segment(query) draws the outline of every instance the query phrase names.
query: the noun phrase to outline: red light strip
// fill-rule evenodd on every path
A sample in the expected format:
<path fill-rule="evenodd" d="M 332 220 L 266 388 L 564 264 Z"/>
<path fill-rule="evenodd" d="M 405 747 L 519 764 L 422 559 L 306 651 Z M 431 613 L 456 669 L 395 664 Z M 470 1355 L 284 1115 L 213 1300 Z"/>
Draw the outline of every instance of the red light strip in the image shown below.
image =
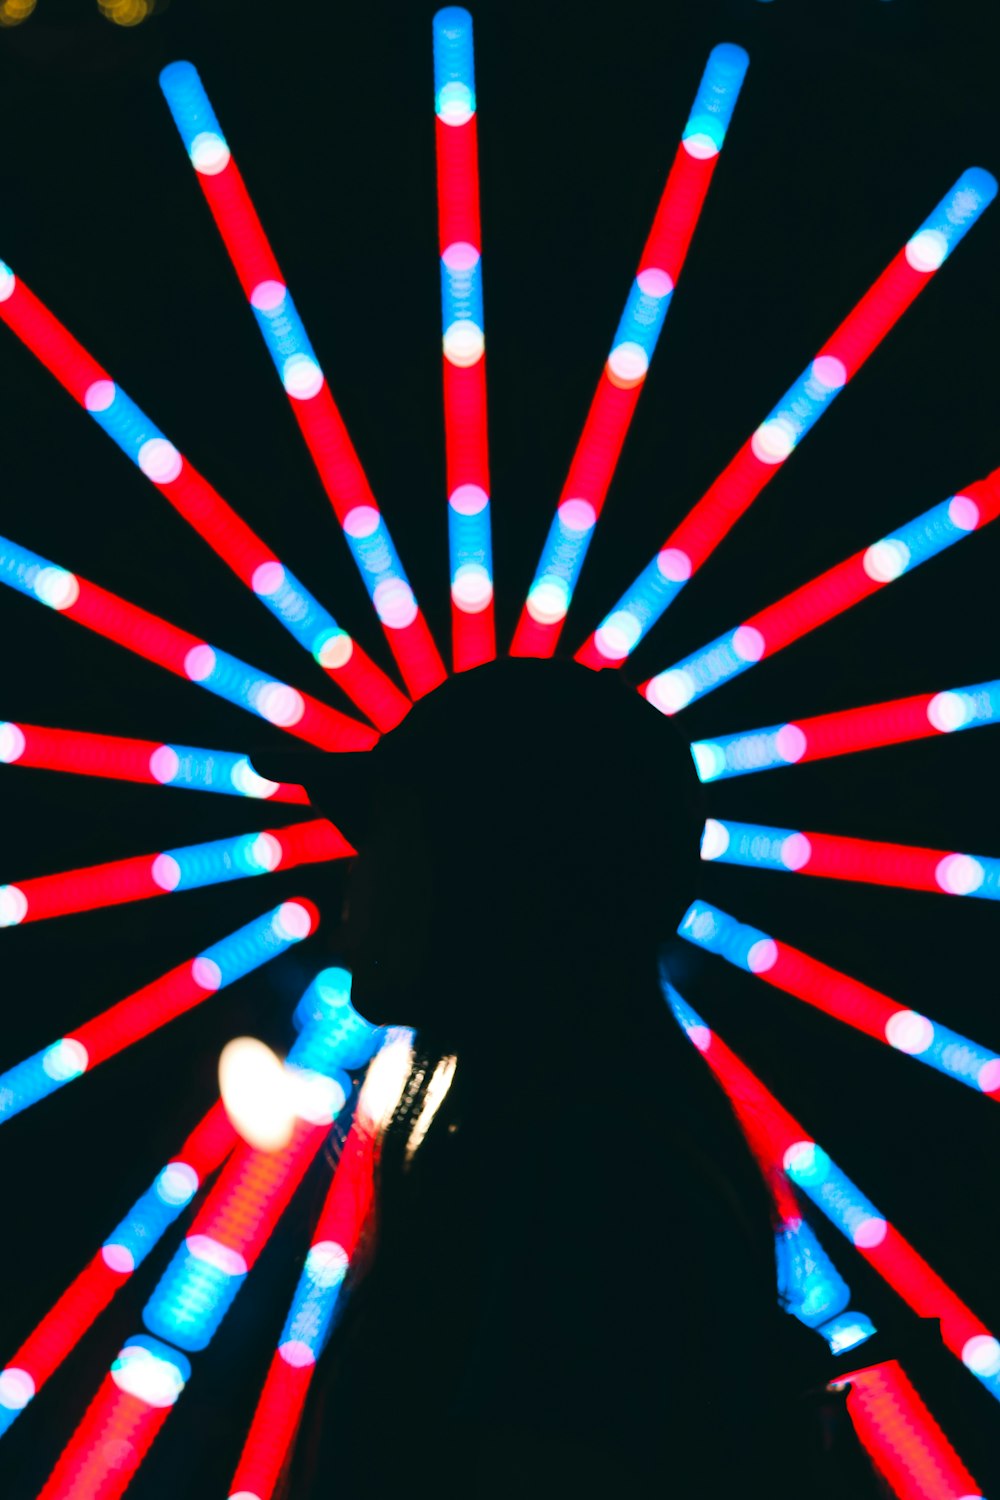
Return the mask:
<path fill-rule="evenodd" d="M 37 1500 L 117 1500 L 126 1490 L 171 1411 L 171 1405 L 155 1406 L 119 1388 L 110 1372 L 103 1379 L 96 1395 L 40 1494 Z"/>
<path fill-rule="evenodd" d="M 888 1361 L 844 1376 L 851 1383 L 846 1406 L 859 1439 L 898 1500 L 981 1500 L 981 1490 L 897 1361 Z"/>

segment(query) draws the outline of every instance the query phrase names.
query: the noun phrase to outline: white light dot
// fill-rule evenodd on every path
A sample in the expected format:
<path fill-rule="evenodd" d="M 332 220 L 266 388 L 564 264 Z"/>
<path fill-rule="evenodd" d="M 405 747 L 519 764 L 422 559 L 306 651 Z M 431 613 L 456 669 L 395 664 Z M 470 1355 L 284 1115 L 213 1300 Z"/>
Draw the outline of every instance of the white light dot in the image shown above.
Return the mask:
<path fill-rule="evenodd" d="M 120 1275 L 128 1275 L 134 1270 L 135 1266 L 134 1256 L 126 1246 L 118 1243 L 110 1243 L 103 1246 L 101 1251 L 102 1259 L 109 1269 Z"/>
<path fill-rule="evenodd" d="M 284 902 L 275 914 L 273 924 L 276 934 L 289 940 L 301 940 L 311 933 L 313 926 L 313 917 L 306 907 L 297 901 Z"/>
<path fill-rule="evenodd" d="M 298 1117 L 316 1125 L 330 1125 L 343 1107 L 346 1099 L 346 1093 L 341 1081 L 318 1072 L 286 1065 L 293 1106 Z"/>
<path fill-rule="evenodd" d="M 202 643 L 187 651 L 184 661 L 184 671 L 190 680 L 200 682 L 205 680 L 214 672 L 216 665 L 216 653 L 208 644 Z"/>
<path fill-rule="evenodd" d="M 230 160 L 230 151 L 224 139 L 215 132 L 209 131 L 200 133 L 193 138 L 189 150 L 189 155 L 195 170 L 204 175 L 216 175 L 224 170 Z"/>
<path fill-rule="evenodd" d="M 905 257 L 909 265 L 915 270 L 927 273 L 932 272 L 940 267 L 948 253 L 948 242 L 946 236 L 939 230 L 928 229 L 918 232 L 905 246 Z"/>
<path fill-rule="evenodd" d="M 221 988 L 222 982 L 222 976 L 221 969 L 217 962 L 205 956 L 198 956 L 192 962 L 191 972 L 193 979 L 203 989 L 214 992 Z"/>
<path fill-rule="evenodd" d="M 248 1267 L 244 1256 L 238 1251 L 222 1244 L 209 1235 L 197 1234 L 189 1234 L 185 1240 L 185 1247 L 192 1256 L 203 1263 L 211 1265 L 229 1276 L 241 1276 L 247 1273 Z"/>
<path fill-rule="evenodd" d="M 442 341 L 444 354 L 450 363 L 461 368 L 467 368 L 475 365 L 484 354 L 485 344 L 484 333 L 481 327 L 471 320 L 461 319 L 453 323 L 445 330 Z"/>
<path fill-rule="evenodd" d="M 315 1364 L 315 1356 L 309 1345 L 303 1341 L 294 1339 L 286 1341 L 279 1345 L 278 1352 L 283 1361 L 294 1368 L 302 1368 Z M 252 1500 L 259 1500 L 255 1495 Z"/>
<path fill-rule="evenodd" d="M 35 1394 L 35 1382 L 29 1373 L 16 1367 L 9 1367 L 0 1372 L 0 1406 L 10 1410 L 21 1410 L 26 1406 Z"/>
<path fill-rule="evenodd" d="M 341 1245 L 333 1241 L 321 1241 L 311 1247 L 306 1257 L 305 1266 L 311 1278 L 318 1287 L 328 1288 L 337 1284 L 344 1278 L 348 1265 L 348 1255 Z"/>
<path fill-rule="evenodd" d="M 962 696 L 956 692 L 944 691 L 934 696 L 927 708 L 927 716 L 930 723 L 938 731 L 946 733 L 962 728 L 968 721 L 968 714 L 966 704 Z"/>
<path fill-rule="evenodd" d="M 475 246 L 468 242 L 462 241 L 455 241 L 445 248 L 441 255 L 442 260 L 449 270 L 456 271 L 468 271 L 473 269 L 480 260 L 480 252 Z"/>
<path fill-rule="evenodd" d="M 116 389 L 114 382 L 108 379 L 104 379 L 93 382 L 87 389 L 84 398 L 85 409 L 91 413 L 100 412 L 108 409 L 115 399 Z"/>
<path fill-rule="evenodd" d="M 251 578 L 251 587 L 256 594 L 267 597 L 279 592 L 285 581 L 285 571 L 282 565 L 274 559 L 256 566 Z"/>
<path fill-rule="evenodd" d="M 343 668 L 352 657 L 354 650 L 354 642 L 346 632 L 338 630 L 324 639 L 318 651 L 317 660 L 322 667 L 329 670 L 337 670 Z"/>
<path fill-rule="evenodd" d="M 8 300 L 13 293 L 16 285 L 16 277 L 7 264 L 0 260 L 0 302 Z"/>
<path fill-rule="evenodd" d="M 807 740 L 805 733 L 798 725 L 790 723 L 782 726 L 775 735 L 775 748 L 778 754 L 783 761 L 790 764 L 798 762 L 806 752 Z"/>
<path fill-rule="evenodd" d="M 295 1127 L 296 1113 L 291 1083 L 281 1059 L 263 1042 L 245 1035 L 227 1043 L 220 1055 L 218 1068 L 220 1091 L 227 1115 L 240 1136 L 256 1150 L 278 1151 L 290 1142 Z"/>
<path fill-rule="evenodd" d="M 111 1366 L 111 1377 L 118 1388 L 154 1408 L 161 1409 L 174 1405 L 186 1384 L 181 1370 L 169 1359 L 158 1356 L 141 1344 L 124 1347 Z"/>
<path fill-rule="evenodd" d="M 78 1077 L 86 1070 L 89 1060 L 87 1051 L 84 1045 L 74 1038 L 62 1038 L 47 1049 L 43 1057 L 42 1066 L 47 1075 L 60 1083 Z"/>
<path fill-rule="evenodd" d="M 691 673 L 684 669 L 672 669 L 651 679 L 646 688 L 646 699 L 663 714 L 671 715 L 681 710 L 693 700 L 697 690 L 695 681 Z"/>
<path fill-rule="evenodd" d="M 773 465 L 781 463 L 788 457 L 795 445 L 795 432 L 790 422 L 780 417 L 764 423 L 756 430 L 751 439 L 751 449 L 757 459 L 764 464 Z"/>
<path fill-rule="evenodd" d="M 0 928 L 19 924 L 24 918 L 28 909 L 28 901 L 22 890 L 14 885 L 0 886 Z"/>
<path fill-rule="evenodd" d="M 621 660 L 628 656 L 640 639 L 641 633 L 641 622 L 631 611 L 621 610 L 615 612 L 606 619 L 597 630 L 595 637 L 596 644 L 600 654 L 611 660 Z"/>
<path fill-rule="evenodd" d="M 181 880 L 181 868 L 177 860 L 165 853 L 161 853 L 154 860 L 151 869 L 151 875 L 154 882 L 159 888 L 167 892 L 176 890 Z"/>
<path fill-rule="evenodd" d="M 887 1021 L 885 1027 L 886 1039 L 892 1047 L 909 1055 L 917 1056 L 923 1053 L 932 1045 L 934 1038 L 934 1028 L 932 1023 L 927 1017 L 911 1010 L 903 1010 L 894 1013 Z"/>
<path fill-rule="evenodd" d="M 991 1094 L 1000 1090 L 1000 1059 L 995 1058 L 984 1064 L 979 1071 L 976 1083 L 982 1092 Z"/>
<path fill-rule="evenodd" d="M 301 694 L 290 686 L 277 682 L 265 682 L 254 695 L 255 707 L 262 717 L 279 726 L 286 727 L 296 724 L 301 720 L 305 712 L 305 703 Z"/>
<path fill-rule="evenodd" d="M 271 873 L 281 865 L 283 854 L 283 850 L 279 839 L 272 834 L 262 833 L 253 840 L 248 851 L 251 861 Z"/>
<path fill-rule="evenodd" d="M 167 745 L 160 745 L 151 753 L 149 761 L 149 770 L 154 779 L 161 784 L 168 784 L 174 780 L 180 768 L 180 760 L 175 750 Z"/>
<path fill-rule="evenodd" d="M 845 385 L 847 378 L 847 370 L 843 362 L 835 356 L 826 355 L 817 357 L 813 362 L 811 368 L 811 374 L 818 383 L 829 390 L 839 390 Z"/>
<path fill-rule="evenodd" d="M 676 548 L 665 548 L 657 556 L 657 567 L 662 576 L 670 582 L 686 582 L 692 574 L 692 561 L 686 552 Z"/>
<path fill-rule="evenodd" d="M 618 386 L 628 388 L 636 385 L 645 378 L 649 365 L 649 358 L 642 346 L 633 341 L 625 341 L 612 349 L 607 361 L 607 370 L 612 383 Z"/>
<path fill-rule="evenodd" d="M 272 279 L 267 279 L 257 284 L 253 289 L 250 296 L 251 305 L 259 311 L 266 312 L 274 311 L 286 297 L 287 289 L 283 283 Z"/>
<path fill-rule="evenodd" d="M 539 624 L 554 624 L 566 617 L 569 601 L 569 587 L 563 580 L 549 577 L 544 577 L 532 586 L 526 604 L 528 614 Z"/>
<path fill-rule="evenodd" d="M 437 98 L 436 113 L 443 123 L 450 126 L 461 126 L 471 120 L 475 107 L 474 96 L 467 85 L 458 81 L 450 81 L 441 88 Z"/>
<path fill-rule="evenodd" d="M 667 272 L 659 268 L 648 267 L 641 270 L 636 277 L 640 289 L 645 295 L 657 298 L 661 298 L 672 292 L 674 287 L 674 282 Z"/>
<path fill-rule="evenodd" d="M 696 1049 L 703 1053 L 708 1051 L 712 1037 L 710 1029 L 702 1025 L 693 1024 L 686 1027 L 686 1033 Z"/>
<path fill-rule="evenodd" d="M 778 948 L 776 942 L 770 938 L 763 938 L 752 944 L 747 953 L 747 965 L 750 971 L 755 974 L 765 973 L 774 967 L 778 959 Z"/>
<path fill-rule="evenodd" d="M 705 823 L 701 841 L 700 853 L 702 861 L 710 861 L 715 860 L 725 854 L 730 844 L 730 834 L 724 824 L 710 817 Z"/>
<path fill-rule="evenodd" d="M 809 862 L 812 852 L 810 843 L 807 837 L 801 832 L 794 832 L 786 837 L 781 845 L 779 857 L 783 865 L 789 870 L 794 872 L 800 870 Z"/>
<path fill-rule="evenodd" d="M 466 613 L 477 613 L 488 607 L 493 597 L 493 583 L 486 568 L 479 564 L 464 564 L 458 568 L 451 585 L 451 597 L 457 608 Z"/>
<path fill-rule="evenodd" d="M 478 485 L 469 483 L 457 486 L 449 498 L 449 505 L 458 515 L 471 516 L 481 513 L 489 503 L 489 497 L 486 491 Z"/>
<path fill-rule="evenodd" d="M 719 148 L 713 139 L 706 133 L 696 132 L 683 137 L 682 144 L 686 152 L 691 156 L 697 159 L 709 159 L 719 154 Z"/>
<path fill-rule="evenodd" d="M 570 530 L 581 534 L 589 531 L 596 525 L 597 513 L 592 503 L 582 498 L 573 498 L 562 501 L 558 508 L 559 519 L 563 526 Z"/>
<path fill-rule="evenodd" d="M 282 370 L 282 382 L 287 393 L 295 399 L 307 400 L 318 394 L 324 383 L 324 376 L 318 364 L 306 354 L 296 353 L 285 360 Z"/>
<path fill-rule="evenodd" d="M 725 752 L 721 746 L 713 742 L 695 742 L 690 745 L 699 778 L 703 783 L 717 778 L 726 770 L 727 764 Z"/>
<path fill-rule="evenodd" d="M 851 1236 L 855 1247 L 867 1249 L 874 1248 L 885 1240 L 888 1230 L 887 1222 L 880 1217 L 868 1217 L 859 1221 L 853 1228 Z"/>
<path fill-rule="evenodd" d="M 241 758 L 234 765 L 230 774 L 230 780 L 236 791 L 245 796 L 253 798 L 270 798 L 279 788 L 279 783 L 266 779 L 257 773 L 246 758 Z"/>
<path fill-rule="evenodd" d="M 22 756 L 26 747 L 26 740 L 23 732 L 17 724 L 12 722 L 0 723 L 0 763 L 14 763 Z"/>
<path fill-rule="evenodd" d="M 935 878 L 940 889 L 947 893 L 959 896 L 971 895 L 981 887 L 985 879 L 985 870 L 980 862 L 968 855 L 953 853 L 945 856 L 938 864 L 935 871 Z"/>
<path fill-rule="evenodd" d="M 989 1377 L 1000 1373 L 1000 1341 L 988 1334 L 973 1335 L 963 1346 L 961 1357 L 963 1364 L 977 1375 Z"/>
<path fill-rule="evenodd" d="M 763 634 L 757 628 L 747 625 L 742 625 L 734 631 L 731 642 L 732 648 L 737 656 L 744 661 L 754 663 L 758 661 L 763 657 L 765 650 L 765 642 Z"/>
<path fill-rule="evenodd" d="M 980 517 L 980 510 L 976 502 L 966 495 L 957 495 L 951 498 L 948 508 L 948 518 L 957 529 L 968 532 L 975 530 L 979 523 Z"/>
<path fill-rule="evenodd" d="M 910 552 L 906 545 L 897 538 L 888 538 L 876 542 L 867 549 L 863 557 L 862 563 L 865 573 L 874 581 L 881 583 L 891 582 L 900 576 L 905 570 L 910 560 Z"/>
<path fill-rule="evenodd" d="M 199 1176 L 192 1166 L 182 1161 L 170 1162 L 159 1174 L 154 1185 L 157 1196 L 165 1203 L 172 1206 L 183 1205 L 189 1202 L 199 1187 Z"/>
<path fill-rule="evenodd" d="M 32 586 L 37 597 L 48 606 L 59 611 L 70 608 L 79 599 L 80 587 L 78 579 L 71 573 L 61 568 L 53 566 L 47 566 L 40 569 L 34 578 Z"/>
<path fill-rule="evenodd" d="M 154 482 L 160 484 L 170 483 L 180 475 L 183 463 L 182 457 L 174 445 L 164 438 L 152 438 L 142 444 L 138 453 L 138 464 L 143 473 Z"/>
<path fill-rule="evenodd" d="M 386 627 L 392 629 L 404 629 L 411 625 L 417 617 L 418 607 L 410 586 L 402 578 L 387 578 L 376 585 L 373 595 L 373 602 L 379 618 Z"/>
<path fill-rule="evenodd" d="M 783 1153 L 783 1166 L 786 1172 L 794 1176 L 810 1177 L 820 1170 L 825 1175 L 827 1160 L 825 1154 L 814 1142 L 805 1140 L 793 1143 Z"/>
<path fill-rule="evenodd" d="M 355 539 L 363 539 L 374 534 L 378 528 L 381 520 L 380 513 L 374 506 L 362 505 L 353 508 L 347 513 L 342 523 L 344 531 L 351 537 Z"/>

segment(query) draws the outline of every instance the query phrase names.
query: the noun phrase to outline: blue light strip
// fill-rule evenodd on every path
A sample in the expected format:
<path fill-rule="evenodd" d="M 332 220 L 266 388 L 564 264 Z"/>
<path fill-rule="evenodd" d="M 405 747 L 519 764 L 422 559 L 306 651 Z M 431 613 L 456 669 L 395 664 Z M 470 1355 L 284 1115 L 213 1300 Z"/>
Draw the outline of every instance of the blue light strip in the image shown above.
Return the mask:
<path fill-rule="evenodd" d="M 732 44 L 721 44 L 712 49 L 682 136 L 687 143 L 696 143 L 692 155 L 716 155 L 722 148 L 748 65 L 748 56 L 742 48 Z"/>
<path fill-rule="evenodd" d="M 403 628 L 416 618 L 417 605 L 401 562 L 381 514 L 370 507 L 357 507 L 349 514 L 344 532 L 349 548 L 360 571 L 380 621 L 389 629 Z"/>
<path fill-rule="evenodd" d="M 846 1309 L 851 1299 L 850 1289 L 835 1267 L 813 1231 L 803 1219 L 796 1223 L 784 1225 L 775 1237 L 779 1301 L 784 1308 L 806 1326 L 815 1329 Z"/>
<path fill-rule="evenodd" d="M 104 1242 L 105 1259 L 118 1270 L 129 1270 L 139 1266 L 190 1202 L 199 1186 L 198 1177 L 193 1168 L 180 1161 L 174 1161 L 161 1171 L 150 1188 L 141 1196 Z"/>
<path fill-rule="evenodd" d="M 0 1075 L 0 1125 L 81 1075 L 87 1065 L 75 1051 L 70 1040 L 62 1038 L 17 1064 Z"/>
<path fill-rule="evenodd" d="M 156 857 L 156 864 L 163 873 L 162 879 L 154 872 L 156 883 L 169 890 L 185 890 L 268 873 L 281 866 L 282 854 L 280 834 L 252 833 L 168 850 Z M 175 884 L 166 884 L 174 875 L 174 866 L 178 877 Z M 160 864 L 169 860 L 173 865 Z"/>
<path fill-rule="evenodd" d="M 279 1341 L 279 1353 L 288 1346 L 293 1346 L 294 1358 L 289 1362 L 298 1365 L 308 1362 L 302 1355 L 307 1351 L 314 1363 L 322 1352 L 330 1332 L 338 1304 L 348 1263 L 346 1254 L 335 1257 L 331 1252 L 334 1247 L 321 1244 L 311 1248 L 295 1290 Z"/>
<path fill-rule="evenodd" d="M 168 64 L 160 73 L 160 84 L 174 120 L 188 154 L 193 157 L 195 142 L 200 138 L 211 137 L 225 147 L 225 138 L 218 120 L 193 65 L 185 61 Z"/>
<path fill-rule="evenodd" d="M 768 954 L 774 947 L 774 940 L 764 932 L 742 923 L 706 901 L 699 900 L 692 903 L 678 927 L 678 934 L 693 944 L 727 960 L 731 964 L 748 972 L 756 972 L 750 955 L 753 950 L 762 951 L 757 945 L 768 944 Z"/>
<path fill-rule="evenodd" d="M 288 1055 L 288 1063 L 301 1068 L 330 1075 L 342 1069 L 354 1070 L 366 1065 L 384 1041 L 385 1029 L 373 1026 L 356 1011 L 350 1001 L 351 976 L 345 969 L 329 968 L 317 975 L 298 1002 L 293 1019 L 301 1032 Z"/>
<path fill-rule="evenodd" d="M 237 752 L 206 750 L 198 747 L 170 744 L 164 747 L 176 757 L 177 765 L 169 776 L 160 771 L 164 758 L 157 762 L 156 778 L 162 784 L 185 789 L 196 789 L 257 799 L 267 799 L 274 784 L 259 775 L 253 768 L 247 756 Z"/>
<path fill-rule="evenodd" d="M 221 1263 L 195 1254 L 186 1239 L 164 1271 L 143 1311 L 143 1321 L 151 1331 L 190 1352 L 200 1351 L 207 1347 L 239 1292 L 248 1274 L 246 1270 L 227 1269 Z"/>
<path fill-rule="evenodd" d="M 473 35 L 471 17 L 468 11 L 460 7 L 450 6 L 438 11 L 433 18 L 433 43 L 435 110 L 440 116 L 460 111 L 465 117 L 476 112 Z"/>

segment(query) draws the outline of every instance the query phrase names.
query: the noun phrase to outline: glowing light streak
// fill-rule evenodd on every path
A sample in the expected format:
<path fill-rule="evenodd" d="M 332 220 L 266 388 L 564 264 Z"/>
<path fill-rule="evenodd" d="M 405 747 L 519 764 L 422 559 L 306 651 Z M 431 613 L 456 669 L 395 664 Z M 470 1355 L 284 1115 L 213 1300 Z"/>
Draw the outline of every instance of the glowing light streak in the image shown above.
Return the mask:
<path fill-rule="evenodd" d="M 997 180 L 980 168 L 967 169 L 798 378 L 676 529 L 576 655 L 578 660 L 594 668 L 620 666 L 678 595 L 688 578 L 704 563 L 871 354 L 997 194 Z"/>
<path fill-rule="evenodd" d="M 9 294 L 0 303 L 1 318 L 214 551 L 381 730 L 397 725 L 410 707 L 407 699 L 221 496 L 84 349 L 24 283 L 5 266 Z"/>
<path fill-rule="evenodd" d="M 495 658 L 495 637 L 482 279 L 477 134 L 472 16 L 463 8 L 452 6 L 438 11 L 433 20 L 433 34 L 438 217 L 441 285 L 444 404 L 451 586 L 453 663 L 456 672 L 469 669 Z"/>
<path fill-rule="evenodd" d="M 888 1361 L 850 1374 L 847 1410 L 862 1445 L 899 1500 L 983 1500 L 982 1492 L 897 1361 Z"/>
<path fill-rule="evenodd" d="M 418 698 L 443 682 L 446 672 L 324 375 L 196 69 L 185 61 L 166 66 L 160 76 L 161 88 L 228 253 L 288 397 L 294 415 L 369 593 L 409 692 Z"/>
<path fill-rule="evenodd" d="M 322 749 L 343 751 L 370 749 L 379 738 L 375 730 L 308 696 L 112 593 L 7 540 L 0 537 L 0 582 L 43 604 L 112 641 Z"/>
<path fill-rule="evenodd" d="M 110 1235 L 88 1266 L 79 1274 L 0 1372 L 0 1432 L 1 1436 L 79 1342 L 130 1275 L 138 1267 L 193 1198 L 203 1181 L 220 1166 L 235 1144 L 235 1134 L 219 1102 L 211 1108 Z"/>
<path fill-rule="evenodd" d="M 984 1094 L 1000 1100 L 1000 1056 L 965 1037 L 760 930 L 744 924 L 713 905 L 700 900 L 690 906 L 678 929 L 680 936 L 846 1024 Z"/>
<path fill-rule="evenodd" d="M 702 859 L 792 873 L 993 900 L 1000 900 L 1000 859 L 854 838 L 711 819 L 707 821 L 702 842 Z"/>
<path fill-rule="evenodd" d="M 756 1153 L 772 1170 L 781 1168 L 918 1316 L 939 1319 L 944 1345 L 998 1401 L 1000 1397 L 1000 1342 L 770 1092 L 668 982 L 663 987 L 675 1017 L 725 1089 Z"/>
<path fill-rule="evenodd" d="M 373 1026 L 356 1011 L 351 1003 L 351 975 L 343 968 L 328 968 L 317 974 L 298 1003 L 293 1017 L 300 1032 L 288 1055 L 289 1064 L 306 1070 L 327 1074 L 341 1069 L 354 1070 L 367 1064 L 381 1045 L 385 1035 L 383 1028 Z"/>
<path fill-rule="evenodd" d="M 0 1074 L 0 1124 L 146 1036 L 307 937 L 318 926 L 318 914 L 310 902 L 296 897 L 270 910 L 138 990 L 22 1062 Z"/>
<path fill-rule="evenodd" d="M 302 823 L 198 844 L 24 880 L 0 887 L 0 926 L 24 923 L 131 902 L 315 863 L 350 857 L 355 851 L 332 824 L 321 818 Z"/>
<path fill-rule="evenodd" d="M 581 434 L 510 650 L 516 656 L 552 656 L 557 646 L 572 596 L 614 473 L 689 245 L 699 217 L 749 61 L 745 50 L 727 43 L 712 50 L 654 219 L 639 265 Z"/>
<path fill-rule="evenodd" d="M 996 680 L 845 710 L 694 742 L 691 747 L 699 778 L 704 782 L 886 746 L 1000 722 L 1000 681 Z"/>
<path fill-rule="evenodd" d="M 995 519 L 1000 512 L 1000 469 L 822 574 L 642 685 L 640 690 L 650 703 L 669 716 L 830 620 Z"/>

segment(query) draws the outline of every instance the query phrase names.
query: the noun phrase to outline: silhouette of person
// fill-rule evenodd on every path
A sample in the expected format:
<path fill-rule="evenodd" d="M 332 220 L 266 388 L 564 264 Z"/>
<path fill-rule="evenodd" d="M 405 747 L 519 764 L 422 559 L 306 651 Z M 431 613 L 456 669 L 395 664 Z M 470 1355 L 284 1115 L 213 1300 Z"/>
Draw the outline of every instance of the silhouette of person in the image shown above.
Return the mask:
<path fill-rule="evenodd" d="M 381 1144 L 377 1214 L 341 1324 L 323 1360 L 289 1492 L 296 1497 L 421 1495 L 479 1500 L 502 1495 L 812 1496 L 822 1493 L 799 1396 L 810 1380 L 811 1335 L 777 1307 L 770 1197 L 722 1092 L 669 1013 L 657 980 L 657 943 L 672 934 L 694 890 L 702 811 L 687 743 L 614 674 L 595 675 L 567 663 L 503 662 L 479 670 L 416 706 L 404 725 L 363 759 L 364 794 L 346 790 L 341 756 L 302 773 L 313 796 L 360 848 L 349 884 L 343 936 L 354 977 L 354 1005 L 371 1020 L 415 1027 L 414 1057 L 406 1088 Z"/>

